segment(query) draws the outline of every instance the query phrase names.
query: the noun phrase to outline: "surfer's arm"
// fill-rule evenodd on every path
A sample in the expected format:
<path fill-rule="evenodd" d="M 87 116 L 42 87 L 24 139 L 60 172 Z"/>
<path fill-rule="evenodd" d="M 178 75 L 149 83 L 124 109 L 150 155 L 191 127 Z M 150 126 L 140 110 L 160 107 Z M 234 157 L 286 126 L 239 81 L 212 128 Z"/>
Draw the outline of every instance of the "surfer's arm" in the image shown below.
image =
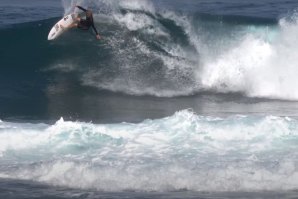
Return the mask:
<path fill-rule="evenodd" d="M 92 27 L 94 31 L 96 34 L 97 36 L 98 34 L 98 32 L 94 25 L 94 23 L 92 23 Z"/>
<path fill-rule="evenodd" d="M 76 6 L 76 7 L 85 12 L 88 10 L 80 6 Z"/>
<path fill-rule="evenodd" d="M 94 23 L 92 23 L 92 27 L 94 31 L 96 34 L 96 38 L 99 39 L 101 38 L 96 28 L 95 27 Z"/>

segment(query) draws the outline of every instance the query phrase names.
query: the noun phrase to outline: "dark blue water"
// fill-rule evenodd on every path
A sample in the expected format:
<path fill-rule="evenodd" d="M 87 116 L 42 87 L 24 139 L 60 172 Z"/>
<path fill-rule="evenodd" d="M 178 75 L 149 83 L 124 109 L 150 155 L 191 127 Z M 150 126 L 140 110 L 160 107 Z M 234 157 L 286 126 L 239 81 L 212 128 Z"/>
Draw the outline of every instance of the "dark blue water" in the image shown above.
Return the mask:
<path fill-rule="evenodd" d="M 298 111 L 297 74 L 298 18 L 295 10 L 298 6 L 298 2 L 270 0 L 263 1 L 209 0 L 156 0 L 148 1 L 116 0 L 112 1 L 26 0 L 1 0 L 0 8 L 0 117 L 0 198 L 297 198 L 298 180 Z M 98 41 L 92 31 L 69 30 L 56 40 L 47 42 L 47 36 L 51 28 L 63 15 L 71 12 L 77 3 L 94 11 L 95 24 L 103 39 Z"/>

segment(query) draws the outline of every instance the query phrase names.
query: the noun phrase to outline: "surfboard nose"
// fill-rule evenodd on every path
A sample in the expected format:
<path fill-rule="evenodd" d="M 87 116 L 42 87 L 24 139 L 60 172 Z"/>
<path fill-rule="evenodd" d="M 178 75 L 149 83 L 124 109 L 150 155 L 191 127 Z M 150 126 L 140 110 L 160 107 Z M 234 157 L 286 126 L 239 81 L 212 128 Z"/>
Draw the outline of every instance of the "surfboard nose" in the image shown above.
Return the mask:
<path fill-rule="evenodd" d="M 51 30 L 48 36 L 48 40 L 53 40 L 55 38 L 56 32 Z"/>

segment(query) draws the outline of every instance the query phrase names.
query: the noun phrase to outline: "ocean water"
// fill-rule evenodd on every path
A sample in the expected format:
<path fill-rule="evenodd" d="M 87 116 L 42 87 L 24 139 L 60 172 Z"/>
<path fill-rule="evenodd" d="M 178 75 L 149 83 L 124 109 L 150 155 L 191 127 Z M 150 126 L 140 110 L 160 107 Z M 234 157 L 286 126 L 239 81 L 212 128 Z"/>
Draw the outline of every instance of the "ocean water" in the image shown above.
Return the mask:
<path fill-rule="evenodd" d="M 0 198 L 167 198 L 279 198 L 298 198 L 298 81 L 297 77 L 298 71 L 298 1 L 265 0 L 261 1 L 215 0 L 38 0 L 1 0 L 0 9 Z M 95 24 L 103 39 L 97 41 L 92 31 L 69 30 L 56 40 L 47 42 L 47 35 L 53 25 L 64 15 L 78 11 L 73 9 L 78 4 L 94 10 Z"/>

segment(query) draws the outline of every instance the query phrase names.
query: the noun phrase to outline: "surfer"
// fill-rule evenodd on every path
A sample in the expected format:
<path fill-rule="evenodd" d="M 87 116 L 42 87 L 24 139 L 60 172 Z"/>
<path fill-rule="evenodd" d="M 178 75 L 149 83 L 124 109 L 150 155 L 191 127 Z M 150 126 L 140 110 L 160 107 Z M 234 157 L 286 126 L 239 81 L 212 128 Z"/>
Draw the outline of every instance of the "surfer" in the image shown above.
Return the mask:
<path fill-rule="evenodd" d="M 69 28 L 76 27 L 82 30 L 89 30 L 89 29 L 91 26 L 96 34 L 96 38 L 98 39 L 102 39 L 101 38 L 96 28 L 95 27 L 93 17 L 92 11 L 84 8 L 80 6 L 76 6 L 76 7 L 85 12 L 86 16 L 86 19 L 83 19 L 79 17 L 76 18 L 77 22 L 70 26 L 72 27 Z"/>

